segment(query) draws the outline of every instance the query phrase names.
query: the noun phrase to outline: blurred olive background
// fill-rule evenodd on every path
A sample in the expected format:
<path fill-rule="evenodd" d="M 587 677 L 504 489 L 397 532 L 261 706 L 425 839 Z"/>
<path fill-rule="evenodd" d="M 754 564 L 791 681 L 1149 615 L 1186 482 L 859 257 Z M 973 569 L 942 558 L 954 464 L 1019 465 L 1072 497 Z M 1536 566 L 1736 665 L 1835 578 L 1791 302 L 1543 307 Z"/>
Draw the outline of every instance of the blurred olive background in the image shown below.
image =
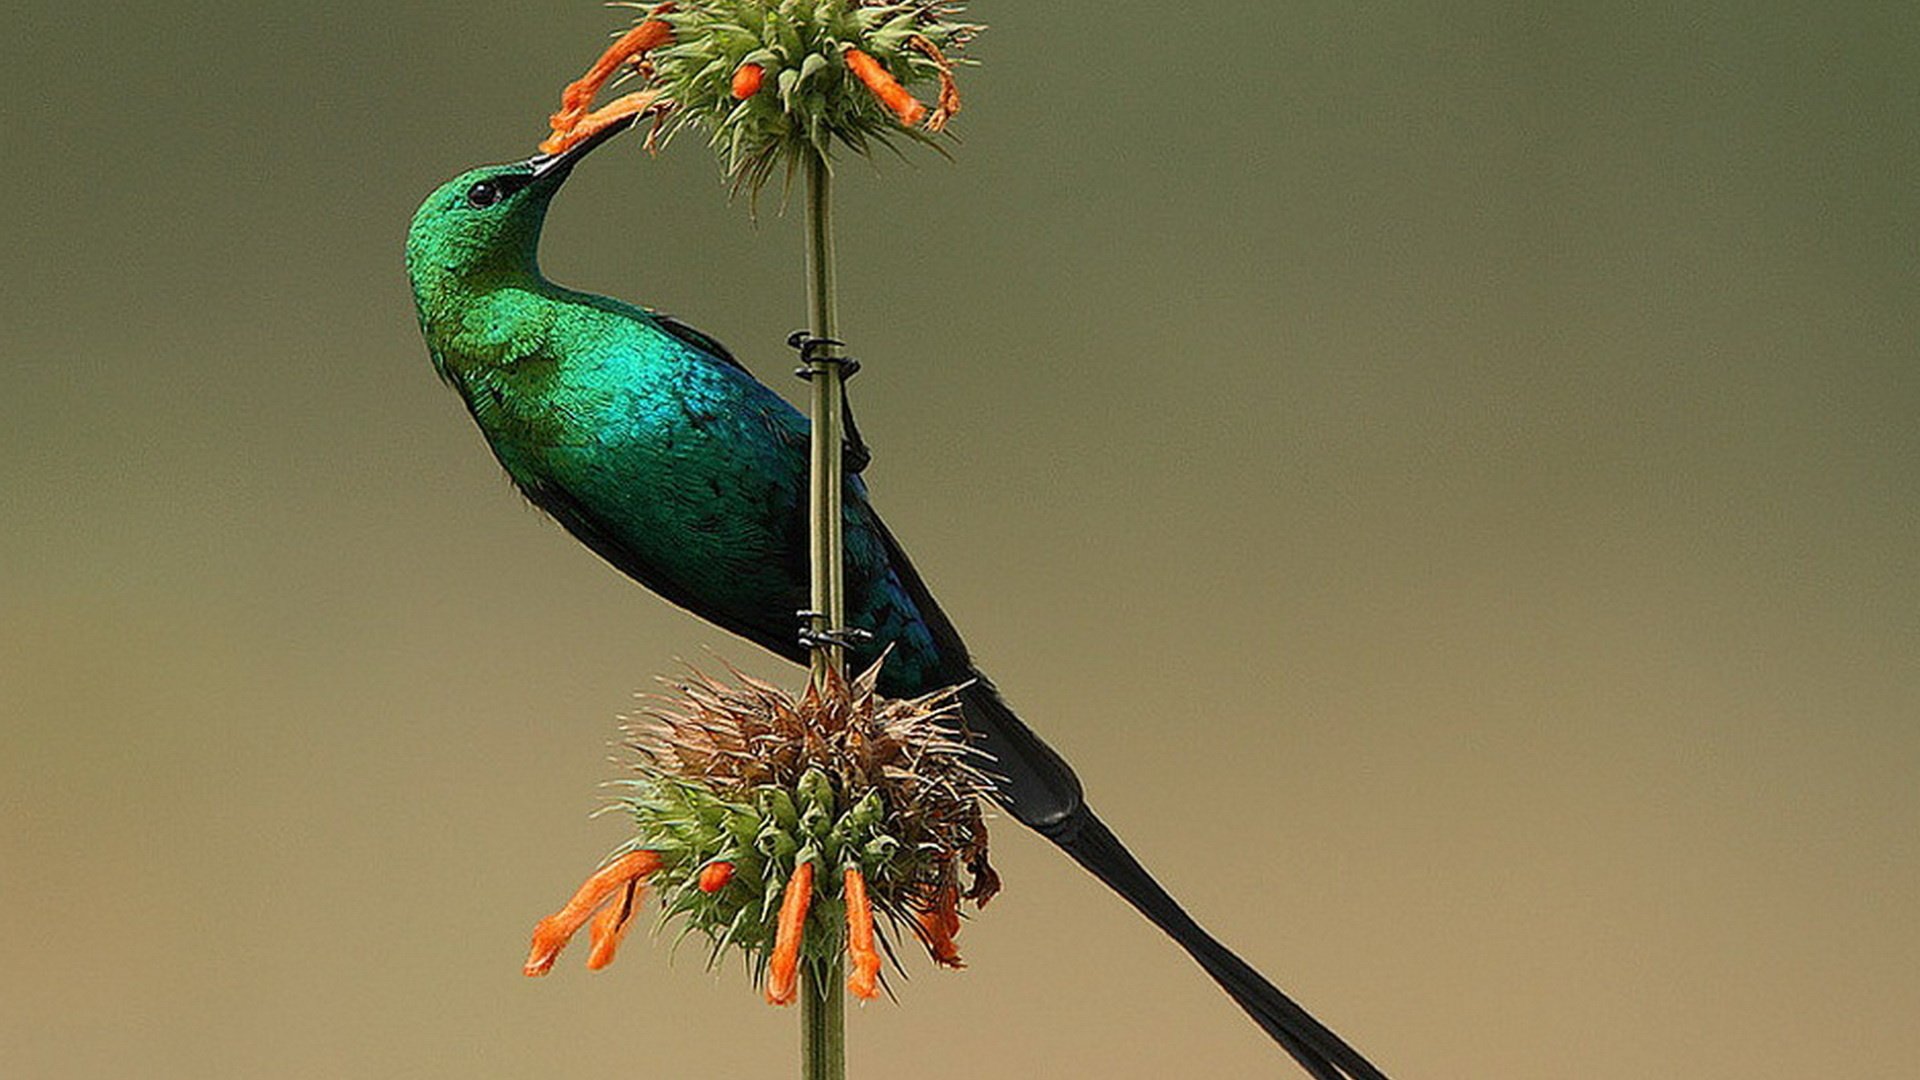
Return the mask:
<path fill-rule="evenodd" d="M 1286 3 L 986 3 L 957 160 L 843 166 L 844 325 L 869 368 L 855 386 L 881 504 L 992 673 L 1081 770 L 1104 814 L 1203 920 L 1396 1076 L 1430 1078 L 1897 1076 L 1920 1057 L 1920 439 L 1919 18 L 1909 4 Z M 400 261 L 405 224 L 426 191 L 466 165 L 528 154 L 557 95 L 624 17 L 590 3 L 29 3 L 0 17 L 6 202 L 0 214 L 0 926 L 0 1074 L 23 1078 L 791 1076 L 797 1017 L 761 1006 L 740 975 L 635 939 L 614 969 L 590 976 L 575 952 L 543 983 L 518 976 L 527 932 L 623 834 L 598 807 L 617 713 L 681 656 L 799 678 L 622 580 L 514 495 L 420 345 Z M 913 967 L 901 1000 L 851 1017 L 854 1073 L 868 1077 L 1295 1075 L 1275 1050 L 1168 942 L 1041 842 L 1007 824 L 995 836 L 1009 891 L 964 932 L 965 974 Z M 803 321 L 797 221 L 731 207 L 697 138 L 649 161 L 634 142 L 599 154 L 557 205 L 544 261 L 560 281 L 662 306 L 713 332 L 789 393 L 783 333 Z"/>

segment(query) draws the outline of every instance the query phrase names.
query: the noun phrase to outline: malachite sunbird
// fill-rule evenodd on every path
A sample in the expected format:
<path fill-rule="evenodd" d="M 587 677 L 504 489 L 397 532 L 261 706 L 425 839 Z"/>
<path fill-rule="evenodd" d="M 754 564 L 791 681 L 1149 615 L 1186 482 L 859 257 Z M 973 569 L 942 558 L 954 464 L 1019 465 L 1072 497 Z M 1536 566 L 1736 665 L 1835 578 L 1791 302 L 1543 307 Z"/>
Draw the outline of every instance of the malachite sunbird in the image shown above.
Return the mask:
<path fill-rule="evenodd" d="M 613 566 L 675 604 L 792 661 L 806 662 L 797 613 L 808 606 L 808 420 L 711 338 L 659 312 L 552 284 L 538 268 L 537 250 L 550 201 L 582 158 L 631 123 L 625 120 L 560 153 L 468 171 L 437 188 L 412 220 L 405 256 L 421 326 L 436 370 L 460 395 L 500 463 L 525 496 Z M 1070 766 L 1020 720 L 970 659 L 965 644 L 872 506 L 863 480 L 849 475 L 844 502 L 848 622 L 873 634 L 849 653 L 849 663 L 865 666 L 889 649 L 878 687 L 887 696 L 910 697 L 959 683 L 968 735 L 990 756 L 998 803 L 1102 880 L 1179 943 L 1252 1018 L 1317 1078 L 1385 1080 L 1369 1062 L 1193 921 L 1093 813 Z"/>

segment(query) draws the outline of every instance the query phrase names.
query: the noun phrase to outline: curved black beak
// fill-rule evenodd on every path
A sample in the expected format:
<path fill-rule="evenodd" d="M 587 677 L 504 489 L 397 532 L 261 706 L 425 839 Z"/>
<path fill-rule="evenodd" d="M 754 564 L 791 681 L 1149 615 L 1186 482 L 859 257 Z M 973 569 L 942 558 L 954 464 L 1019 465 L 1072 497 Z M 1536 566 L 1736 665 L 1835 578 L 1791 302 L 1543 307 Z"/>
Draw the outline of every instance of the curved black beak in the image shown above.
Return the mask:
<path fill-rule="evenodd" d="M 568 149 L 558 153 L 536 155 L 525 162 L 535 180 L 551 177 L 563 179 L 578 162 L 598 147 L 633 125 L 637 118 L 637 114 L 620 117 Z"/>

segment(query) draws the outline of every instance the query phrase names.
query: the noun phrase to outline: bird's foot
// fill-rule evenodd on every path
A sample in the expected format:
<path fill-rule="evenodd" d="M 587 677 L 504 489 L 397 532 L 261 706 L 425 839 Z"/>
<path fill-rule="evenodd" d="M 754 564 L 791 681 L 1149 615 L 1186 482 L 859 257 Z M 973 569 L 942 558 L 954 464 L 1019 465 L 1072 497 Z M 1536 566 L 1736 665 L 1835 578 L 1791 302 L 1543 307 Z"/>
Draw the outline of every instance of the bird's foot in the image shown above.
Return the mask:
<path fill-rule="evenodd" d="M 824 647 L 854 648 L 861 644 L 873 640 L 872 632 L 857 628 L 844 628 L 836 630 L 815 630 L 809 627 L 800 629 L 798 639 L 801 645 L 811 650 Z"/>
<path fill-rule="evenodd" d="M 841 365 L 842 380 L 850 378 L 861 369 L 860 361 L 852 357 L 840 355 L 832 351 L 844 347 L 845 343 L 836 339 L 814 335 L 806 330 L 795 330 L 787 337 L 787 345 L 798 352 L 801 365 L 793 373 L 799 378 L 810 382 L 814 374 L 814 365 L 824 363 Z"/>
<path fill-rule="evenodd" d="M 850 411 L 847 418 L 847 426 L 852 435 L 843 444 L 843 468 L 848 474 L 860 475 L 872 461 L 871 450 L 858 434 L 857 428 L 853 428 Z"/>
<path fill-rule="evenodd" d="M 801 363 L 794 375 L 811 382 L 819 364 L 839 364 L 843 384 L 860 370 L 860 362 L 852 357 L 840 355 L 832 350 L 844 347 L 844 341 L 815 335 L 804 329 L 794 331 L 787 339 L 788 346 L 798 351 Z M 843 469 L 855 475 L 862 473 L 872 460 L 871 450 L 862 437 L 855 421 L 850 399 L 842 397 L 843 422 L 846 432 L 843 448 Z"/>
<path fill-rule="evenodd" d="M 825 647 L 854 648 L 873 639 L 873 633 L 863 628 L 847 627 L 836 629 L 815 628 L 812 621 L 823 618 L 822 613 L 810 610 L 801 610 L 795 614 L 803 622 L 798 634 L 799 644 L 810 650 Z"/>

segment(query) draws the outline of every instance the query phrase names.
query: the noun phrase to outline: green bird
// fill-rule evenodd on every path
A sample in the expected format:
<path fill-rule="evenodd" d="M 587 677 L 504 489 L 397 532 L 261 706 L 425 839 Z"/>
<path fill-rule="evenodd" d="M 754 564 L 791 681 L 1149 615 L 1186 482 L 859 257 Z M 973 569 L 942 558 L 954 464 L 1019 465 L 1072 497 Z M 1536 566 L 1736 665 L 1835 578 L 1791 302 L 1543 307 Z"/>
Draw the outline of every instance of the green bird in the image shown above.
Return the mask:
<path fill-rule="evenodd" d="M 662 313 L 558 286 L 542 276 L 536 253 L 550 201 L 582 158 L 626 126 L 622 122 L 562 153 L 468 171 L 434 190 L 412 220 L 405 256 L 421 326 L 436 370 L 459 394 L 501 465 L 525 496 L 613 566 L 675 604 L 792 661 L 808 659 L 797 615 L 809 602 L 807 497 L 809 421 L 711 338 Z M 844 512 L 848 622 L 871 635 L 850 646 L 849 662 L 865 665 L 887 657 L 878 683 L 882 694 L 906 698 L 960 683 L 967 734 L 991 759 L 998 803 L 1106 883 L 1182 946 L 1250 1016 L 1314 1076 L 1327 1080 L 1386 1080 L 1379 1070 L 1193 921 L 1093 813 L 1070 766 L 1019 719 L 983 674 L 901 547 L 873 510 L 863 480 L 847 477 Z"/>

